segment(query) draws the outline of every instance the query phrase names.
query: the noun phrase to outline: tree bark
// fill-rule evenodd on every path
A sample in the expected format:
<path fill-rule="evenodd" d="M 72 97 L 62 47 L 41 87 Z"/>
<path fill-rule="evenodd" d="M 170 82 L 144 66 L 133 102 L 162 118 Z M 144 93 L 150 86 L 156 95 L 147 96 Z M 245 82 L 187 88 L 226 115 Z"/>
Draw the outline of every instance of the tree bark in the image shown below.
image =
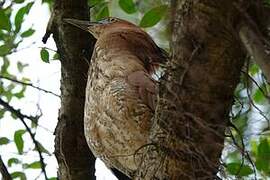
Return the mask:
<path fill-rule="evenodd" d="M 233 100 L 233 93 L 236 86 L 239 81 L 240 71 L 244 61 L 245 53 L 242 49 L 235 26 L 238 22 L 239 18 L 238 12 L 234 7 L 231 0 L 222 0 L 218 1 L 208 0 L 172 0 L 172 37 L 171 41 L 172 57 L 168 64 L 167 71 L 161 81 L 160 88 L 160 92 L 149 144 L 145 147 L 146 151 L 136 174 L 136 179 L 215 179 L 220 165 L 219 161 L 223 148 L 225 128 L 229 119 L 229 113 Z"/>
<path fill-rule="evenodd" d="M 58 176 L 59 179 L 68 180 L 95 179 L 95 158 L 89 149 L 84 136 L 83 120 L 84 114 L 85 90 L 90 56 L 92 52 L 94 44 L 94 40 L 89 33 L 81 31 L 63 22 L 63 18 L 74 18 L 84 20 L 89 20 L 89 9 L 87 4 L 87 0 L 56 0 L 54 6 L 52 16 L 47 31 L 52 31 L 60 56 L 61 64 L 61 107 L 59 113 L 59 119 L 55 133 L 55 154 L 59 163 Z"/>

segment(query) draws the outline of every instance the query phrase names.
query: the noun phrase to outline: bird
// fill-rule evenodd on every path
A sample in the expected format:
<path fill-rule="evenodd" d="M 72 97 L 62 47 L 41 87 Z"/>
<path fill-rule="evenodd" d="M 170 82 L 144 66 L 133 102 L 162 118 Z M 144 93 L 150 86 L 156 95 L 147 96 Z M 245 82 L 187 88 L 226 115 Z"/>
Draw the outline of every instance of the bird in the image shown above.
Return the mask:
<path fill-rule="evenodd" d="M 142 29 L 138 26 L 132 23 L 122 19 L 114 17 L 108 17 L 96 22 L 92 22 L 74 19 L 64 19 L 64 21 L 90 33 L 96 38 L 96 41 L 90 63 L 86 88 L 86 93 L 84 119 L 84 132 L 89 147 L 95 156 L 99 158 L 110 168 L 115 168 L 131 178 L 135 173 L 139 163 L 140 155 L 139 151 L 143 146 L 147 145 L 157 100 L 158 88 L 158 80 L 153 77 L 166 62 L 168 58 L 168 54 L 163 49 L 159 48 L 150 36 Z"/>

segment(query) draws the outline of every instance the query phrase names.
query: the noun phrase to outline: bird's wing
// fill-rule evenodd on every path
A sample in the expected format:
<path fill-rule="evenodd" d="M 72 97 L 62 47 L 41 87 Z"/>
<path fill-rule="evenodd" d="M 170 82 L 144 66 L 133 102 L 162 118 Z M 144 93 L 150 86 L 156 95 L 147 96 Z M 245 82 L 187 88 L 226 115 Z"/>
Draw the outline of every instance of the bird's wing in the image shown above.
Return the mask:
<path fill-rule="evenodd" d="M 138 88 L 138 94 L 142 101 L 151 108 L 152 112 L 153 111 L 155 110 L 156 100 L 158 98 L 156 98 L 158 91 L 156 86 L 157 82 L 149 75 L 146 72 L 142 71 L 138 71 L 131 73 L 128 77 L 128 83 L 137 88 Z"/>

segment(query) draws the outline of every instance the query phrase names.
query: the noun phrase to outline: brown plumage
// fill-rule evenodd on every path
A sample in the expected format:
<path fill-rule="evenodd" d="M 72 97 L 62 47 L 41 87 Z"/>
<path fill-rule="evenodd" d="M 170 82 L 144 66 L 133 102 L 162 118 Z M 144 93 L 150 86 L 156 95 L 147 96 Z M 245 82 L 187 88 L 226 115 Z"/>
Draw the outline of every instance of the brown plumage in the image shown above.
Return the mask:
<path fill-rule="evenodd" d="M 148 34 L 132 23 L 116 18 L 108 18 L 98 22 L 93 23 L 71 19 L 66 19 L 65 21 L 77 26 L 91 33 L 97 40 L 91 60 L 86 91 L 85 114 L 84 124 L 85 126 L 85 135 L 89 146 L 95 155 L 103 160 L 108 167 L 114 167 L 118 169 L 129 176 L 137 169 L 136 159 L 134 157 L 134 153 L 141 147 L 147 143 L 152 118 L 154 113 L 157 90 L 157 83 L 151 76 L 159 65 L 165 62 L 166 56 L 163 51 L 157 46 Z"/>

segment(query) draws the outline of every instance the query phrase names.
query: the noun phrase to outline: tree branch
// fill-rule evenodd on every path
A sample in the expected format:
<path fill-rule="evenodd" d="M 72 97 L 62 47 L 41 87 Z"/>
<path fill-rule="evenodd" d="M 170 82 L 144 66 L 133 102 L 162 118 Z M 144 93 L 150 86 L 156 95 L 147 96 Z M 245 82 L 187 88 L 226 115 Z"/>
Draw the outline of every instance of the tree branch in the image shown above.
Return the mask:
<path fill-rule="evenodd" d="M 239 34 L 241 40 L 243 44 L 247 50 L 249 54 L 249 55 L 253 57 L 255 62 L 258 64 L 266 78 L 269 84 L 270 82 L 270 58 L 269 54 L 267 54 L 265 50 L 266 50 L 264 45 L 261 39 L 258 37 L 260 37 L 247 23 L 245 24 L 244 24 L 240 27 Z"/>
<path fill-rule="evenodd" d="M 27 124 L 24 119 L 30 119 L 32 121 L 34 120 L 33 117 L 22 114 L 21 112 L 10 105 L 1 98 L 0 99 L 0 105 L 1 105 L 7 110 L 16 115 L 21 121 L 25 127 L 31 138 L 39 155 L 41 167 L 41 169 L 44 175 L 45 179 L 45 180 L 49 180 L 48 179 L 45 167 L 44 159 L 42 155 L 42 152 L 37 140 L 35 139 L 35 135 L 31 130 L 31 129 Z"/>
<path fill-rule="evenodd" d="M 5 79 L 13 82 L 27 86 L 29 86 L 40 91 L 44 91 L 43 92 L 51 94 L 60 98 L 60 95 L 59 95 L 55 93 L 41 88 L 32 84 L 33 83 L 28 83 L 24 82 L 14 79 L 11 78 L 6 76 L 0 75 L 1 80 L 2 79 Z"/>
<path fill-rule="evenodd" d="M 242 8 L 242 6 L 236 3 L 232 3 L 240 13 L 243 18 L 243 22 L 241 24 L 239 28 L 239 36 L 243 44 L 250 56 L 252 56 L 255 62 L 258 64 L 266 78 L 268 83 L 270 82 L 270 58 L 269 54 L 266 53 L 266 46 L 270 46 L 270 44 L 264 36 L 259 27 L 259 26 L 248 13 L 245 9 Z"/>
<path fill-rule="evenodd" d="M 0 155 L 0 171 L 2 175 L 3 180 L 12 180 L 12 178 L 9 172 L 8 171 L 8 170 L 3 161 Z"/>
<path fill-rule="evenodd" d="M 59 116 L 57 126 L 55 130 L 55 155 L 57 159 L 59 167 L 58 170 L 58 178 L 67 180 L 88 179 L 95 179 L 95 158 L 88 146 L 84 134 L 84 113 L 85 93 L 85 89 L 87 81 L 87 75 L 89 66 L 89 62 L 85 61 L 86 57 L 89 61 L 93 49 L 95 40 L 89 33 L 80 31 L 77 29 L 64 23 L 63 18 L 74 18 L 84 20 L 89 20 L 89 8 L 86 0 L 80 0 L 76 1 L 72 0 L 56 0 L 53 7 L 53 11 L 47 27 L 46 33 L 43 38 L 43 42 L 45 42 L 52 32 L 60 57 L 61 67 L 61 107 L 59 111 Z"/>

